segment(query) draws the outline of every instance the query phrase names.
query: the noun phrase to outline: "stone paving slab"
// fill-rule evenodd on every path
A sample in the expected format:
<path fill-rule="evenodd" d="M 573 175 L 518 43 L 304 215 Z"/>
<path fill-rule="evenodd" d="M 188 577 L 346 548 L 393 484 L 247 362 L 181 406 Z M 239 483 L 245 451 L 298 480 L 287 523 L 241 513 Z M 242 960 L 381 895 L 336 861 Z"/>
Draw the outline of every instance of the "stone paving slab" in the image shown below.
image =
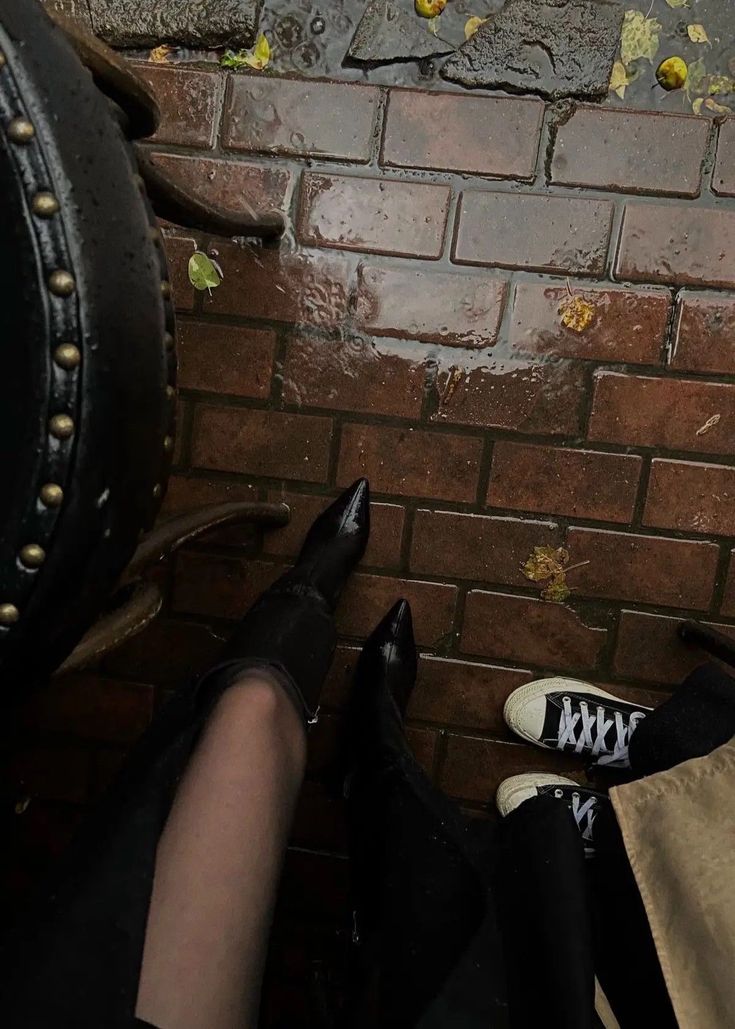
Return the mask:
<path fill-rule="evenodd" d="M 550 98 L 573 96 L 580 98 L 605 97 L 620 34 L 624 8 L 617 0 L 509 0 L 501 12 L 481 25 L 477 31 L 442 68 L 444 78 L 468 87 L 503 88 L 516 92 L 537 93 Z"/>
<path fill-rule="evenodd" d="M 242 48 L 251 46 L 254 41 L 264 0 L 88 0 L 95 33 L 111 45 L 119 47 L 150 47 L 166 43 L 205 49 L 223 46 Z"/>

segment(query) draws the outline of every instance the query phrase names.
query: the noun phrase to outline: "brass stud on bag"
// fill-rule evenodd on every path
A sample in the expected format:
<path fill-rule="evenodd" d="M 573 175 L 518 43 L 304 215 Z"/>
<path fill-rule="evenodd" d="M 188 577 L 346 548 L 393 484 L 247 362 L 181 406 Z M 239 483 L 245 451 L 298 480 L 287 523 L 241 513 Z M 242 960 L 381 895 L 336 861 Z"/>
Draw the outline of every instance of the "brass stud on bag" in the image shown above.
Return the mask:
<path fill-rule="evenodd" d="M 61 368 L 68 371 L 76 369 L 79 365 L 81 360 L 81 354 L 79 348 L 73 344 L 68 343 L 60 345 L 55 349 L 53 357 L 55 364 Z"/>
<path fill-rule="evenodd" d="M 66 270 L 58 269 L 51 274 L 48 281 L 50 291 L 55 295 L 61 297 L 67 297 L 72 295 L 76 288 L 75 278 Z"/>
<path fill-rule="evenodd" d="M 51 192 L 43 191 L 36 194 L 32 201 L 32 207 L 33 213 L 39 217 L 48 218 L 57 214 L 60 209 L 60 205 L 58 200 Z"/>
<path fill-rule="evenodd" d="M 171 295 L 171 286 L 169 282 L 165 280 L 161 282 L 161 293 L 162 297 L 166 300 L 170 299 Z"/>
<path fill-rule="evenodd" d="M 9 138 L 14 144 L 25 145 L 31 142 L 35 135 L 35 129 L 32 123 L 25 118 L 19 117 L 14 119 L 9 123 L 7 132 Z"/>
<path fill-rule="evenodd" d="M 21 563 L 28 568 L 34 569 L 40 567 L 44 562 L 46 555 L 44 549 L 37 544 L 28 544 L 21 549 L 20 554 Z"/>
<path fill-rule="evenodd" d="M 70 438 L 74 432 L 74 423 L 71 417 L 65 414 L 59 414 L 52 417 L 49 423 L 49 432 L 56 438 L 60 440 L 65 440 Z"/>
<path fill-rule="evenodd" d="M 14 624 L 19 620 L 20 614 L 19 609 L 14 605 L 9 603 L 0 604 L 0 626 L 10 626 Z"/>
<path fill-rule="evenodd" d="M 172 453 L 174 446 L 174 440 L 172 436 L 165 436 L 163 445 L 165 453 Z"/>
<path fill-rule="evenodd" d="M 156 484 L 153 489 L 153 498 L 156 500 L 160 499 L 162 495 L 162 487 L 160 484 Z"/>
<path fill-rule="evenodd" d="M 47 507 L 51 508 L 58 507 L 63 503 L 64 495 L 62 487 L 54 483 L 46 483 L 40 490 L 39 495 L 41 502 Z"/>
<path fill-rule="evenodd" d="M 176 396 L 176 392 L 173 386 L 167 384 L 166 389 L 166 397 L 169 401 L 173 401 Z"/>
<path fill-rule="evenodd" d="M 171 333 L 167 332 L 164 335 L 164 346 L 167 351 L 170 351 L 174 349 L 174 337 Z"/>

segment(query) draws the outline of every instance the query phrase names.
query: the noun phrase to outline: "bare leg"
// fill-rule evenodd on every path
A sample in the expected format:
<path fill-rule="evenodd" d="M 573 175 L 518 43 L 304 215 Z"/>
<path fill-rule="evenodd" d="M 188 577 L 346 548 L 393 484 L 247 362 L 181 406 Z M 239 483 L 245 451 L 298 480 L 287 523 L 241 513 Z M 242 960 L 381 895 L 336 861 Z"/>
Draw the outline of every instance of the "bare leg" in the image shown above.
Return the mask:
<path fill-rule="evenodd" d="M 294 808 L 304 772 L 307 744 L 301 718 L 283 689 L 263 675 L 253 676 L 229 688 L 218 701 L 180 785 L 158 848 L 136 1014 L 161 1029 L 254 1029 L 257 1020 L 262 976 L 276 891 Z"/>

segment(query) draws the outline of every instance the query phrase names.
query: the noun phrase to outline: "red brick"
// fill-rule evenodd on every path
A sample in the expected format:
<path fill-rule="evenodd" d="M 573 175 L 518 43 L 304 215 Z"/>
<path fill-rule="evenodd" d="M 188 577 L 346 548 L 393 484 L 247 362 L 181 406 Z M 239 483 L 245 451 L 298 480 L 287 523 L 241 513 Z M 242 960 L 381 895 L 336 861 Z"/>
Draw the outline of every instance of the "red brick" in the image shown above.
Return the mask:
<path fill-rule="evenodd" d="M 394 90 L 390 93 L 381 158 L 383 165 L 459 172 L 498 178 L 533 180 L 543 115 L 543 105 L 539 100 L 482 97 L 476 98 L 445 94 Z"/>
<path fill-rule="evenodd" d="M 565 605 L 522 597 L 473 590 L 468 594 L 461 643 L 461 652 L 504 660 L 526 662 L 545 667 L 575 671 L 589 671 L 596 666 L 607 637 L 607 630 L 587 625 L 575 611 Z"/>
<path fill-rule="evenodd" d="M 534 365 L 519 359 L 491 358 L 483 354 L 477 363 L 468 361 L 463 365 L 443 363 L 437 378 L 438 408 L 432 417 L 433 421 L 480 427 L 497 428 L 527 433 L 577 436 L 581 429 L 581 404 L 586 392 L 582 365 L 563 362 Z"/>
<path fill-rule="evenodd" d="M 569 120 L 560 125 L 557 133 L 551 170 L 551 181 L 565 185 L 585 186 L 614 191 L 695 197 L 700 193 L 702 163 L 710 127 L 708 120 L 693 116 L 582 107 L 577 107 Z"/>
<path fill-rule="evenodd" d="M 508 442 L 495 442 L 487 501 L 488 506 L 624 523 L 632 518 L 642 462 L 640 457 L 517 444 Z"/>
<path fill-rule="evenodd" d="M 722 373 L 731 375 L 735 373 L 735 301 L 723 296 L 706 296 L 685 292 L 679 294 L 676 313 L 676 330 L 670 358 L 671 367 L 681 371 Z"/>
<path fill-rule="evenodd" d="M 377 336 L 390 336 L 467 348 L 485 348 L 496 344 L 507 291 L 507 283 L 503 280 L 482 275 L 453 272 L 440 272 L 415 268 L 406 269 L 363 265 L 360 269 L 357 314 L 357 323 Z"/>
<path fill-rule="evenodd" d="M 621 613 L 613 664 L 613 669 L 618 675 L 660 684 L 672 685 L 680 683 L 689 672 L 710 658 L 705 652 L 680 640 L 677 631 L 682 619 L 625 610 Z M 717 624 L 712 627 L 735 637 L 735 627 Z"/>
<path fill-rule="evenodd" d="M 424 365 L 405 344 L 376 343 L 366 338 L 315 339 L 308 336 L 289 340 L 283 368 L 283 398 L 286 403 L 416 419 L 420 415 L 424 390 Z"/>
<path fill-rule="evenodd" d="M 330 157 L 364 163 L 369 161 L 379 92 L 376 88 L 349 83 L 332 83 L 241 75 L 230 77 L 225 107 L 223 142 L 225 148 L 242 151 L 314 157 Z"/>
<path fill-rule="evenodd" d="M 457 594 L 457 588 L 451 585 L 370 575 L 359 573 L 351 577 L 337 612 L 337 624 L 340 632 L 347 637 L 364 638 L 371 633 L 392 606 L 401 598 L 408 600 L 412 609 L 416 641 L 420 646 L 433 647 L 452 631 Z"/>
<path fill-rule="evenodd" d="M 447 186 L 306 173 L 303 177 L 299 233 L 303 241 L 314 245 L 362 251 L 437 259 L 442 254 L 450 194 Z"/>
<path fill-rule="evenodd" d="M 240 560 L 192 551 L 182 551 L 176 559 L 173 598 L 173 607 L 176 612 L 225 619 L 240 619 L 261 593 L 271 585 L 283 570 L 284 566 L 264 562 Z"/>
<path fill-rule="evenodd" d="M 421 727 L 414 727 L 409 725 L 406 729 L 406 738 L 416 760 L 429 777 L 433 776 L 438 734 L 433 730 Z"/>
<path fill-rule="evenodd" d="M 37 732 L 61 732 L 81 738 L 124 744 L 136 740 L 148 726 L 153 713 L 153 691 L 150 686 L 133 683 L 126 683 L 104 678 L 91 671 L 55 677 L 23 710 L 23 722 Z"/>
<path fill-rule="evenodd" d="M 338 485 L 346 486 L 361 476 L 367 476 L 375 492 L 469 502 L 475 499 L 483 444 L 481 440 L 468 437 L 434 433 L 412 428 L 394 428 L 372 425 L 345 424 L 342 429 L 341 449 L 338 470 Z"/>
<path fill-rule="evenodd" d="M 447 748 L 440 779 L 440 785 L 443 791 L 451 796 L 470 801 L 493 804 L 497 788 L 505 778 L 530 771 L 543 771 L 556 772 L 567 777 L 572 773 L 580 781 L 584 781 L 582 762 L 580 758 L 521 744 L 454 735 L 448 735 Z"/>
<path fill-rule="evenodd" d="M 590 439 L 617 443 L 696 452 L 732 454 L 735 449 L 735 389 L 732 385 L 666 378 L 635 377 L 614 373 L 601 372 L 596 375 L 593 405 L 588 434 Z M 707 421 L 718 414 L 721 420 L 699 434 Z"/>
<path fill-rule="evenodd" d="M 141 633 L 107 656 L 102 666 L 108 673 L 165 688 L 181 686 L 213 664 L 223 644 L 223 639 L 209 627 L 196 623 L 159 618 L 155 620 Z"/>
<path fill-rule="evenodd" d="M 152 86 L 161 110 L 161 123 L 156 134 L 151 138 L 151 142 L 203 148 L 211 148 L 215 141 L 218 118 L 218 110 L 223 82 L 222 74 L 179 67 L 168 67 L 147 63 L 136 63 L 134 69 Z"/>
<path fill-rule="evenodd" d="M 195 409 L 192 450 L 192 462 L 195 466 L 256 475 L 316 482 L 326 482 L 333 422 L 327 418 L 289 413 L 201 405 Z"/>
<path fill-rule="evenodd" d="M 735 262 L 731 259 L 735 248 L 735 211 L 677 204 L 663 205 L 628 203 L 625 210 L 616 265 L 616 278 L 639 282 L 656 282 L 687 285 L 735 287 Z"/>
<path fill-rule="evenodd" d="M 584 275 L 601 275 L 604 267 L 613 208 L 611 203 L 606 201 L 553 196 L 537 196 L 508 193 L 467 191 L 462 194 L 453 260 L 462 263 Z"/>
<path fill-rule="evenodd" d="M 588 562 L 570 575 L 569 582 L 579 594 L 683 608 L 706 609 L 709 605 L 715 579 L 719 550 L 716 545 L 703 542 L 654 537 L 572 527 L 567 535 L 572 564 Z"/>
<path fill-rule="evenodd" d="M 730 196 L 735 196 L 735 118 L 728 118 L 719 126 L 719 136 L 716 162 L 713 179 L 713 191 L 719 195 Z"/>
<path fill-rule="evenodd" d="M 268 498 L 274 502 L 282 501 L 289 505 L 292 514 L 289 525 L 266 535 L 264 539 L 264 553 L 290 558 L 297 556 L 310 525 L 334 497 L 314 496 L 297 493 L 284 493 L 272 491 Z M 363 564 L 367 566 L 389 568 L 397 566 L 400 561 L 405 509 L 397 505 L 373 503 L 370 511 L 371 525 L 370 537 Z"/>
<path fill-rule="evenodd" d="M 646 525 L 691 532 L 734 536 L 735 532 L 735 468 L 718 465 L 653 459 L 643 520 Z"/>
<path fill-rule="evenodd" d="M 251 215 L 255 212 L 264 212 L 276 209 L 284 211 L 291 180 L 291 174 L 285 169 L 246 163 L 238 160 L 224 160 L 154 153 L 152 157 L 154 162 L 173 182 L 186 188 L 201 199 L 232 212 Z"/>
<path fill-rule="evenodd" d="M 473 729 L 505 736 L 510 735 L 503 718 L 503 704 L 512 690 L 534 679 L 534 673 L 524 669 L 513 669 L 441 658 L 421 657 L 418 678 L 408 709 L 408 718 Z"/>
<path fill-rule="evenodd" d="M 163 238 L 169 277 L 173 293 L 173 301 L 176 311 L 187 312 L 193 309 L 196 292 L 188 278 L 188 262 L 197 247 L 193 237 L 189 238 L 164 234 Z"/>
<path fill-rule="evenodd" d="M 564 307 L 570 300 L 569 287 L 523 282 L 515 286 L 509 344 L 514 349 L 528 354 L 630 363 L 659 364 L 664 343 L 671 304 L 668 291 L 636 291 L 629 289 L 600 289 L 574 286 L 573 295 L 593 305 L 595 310 L 593 322 L 581 332 L 566 327 L 561 320 Z"/>
<path fill-rule="evenodd" d="M 304 323 L 326 327 L 343 324 L 347 316 L 351 266 L 338 258 L 320 254 L 290 253 L 268 248 L 255 249 L 218 241 L 219 261 L 225 276 L 221 286 L 212 291 L 212 296 L 204 295 L 204 310 L 218 314 L 245 316 L 249 318 Z"/>
<path fill-rule="evenodd" d="M 520 568 L 537 545 L 559 546 L 560 542 L 560 530 L 554 523 L 448 512 L 420 510 L 415 515 L 410 565 L 412 571 L 442 577 L 468 579 L 473 581 L 514 585 L 528 585 Z"/>
<path fill-rule="evenodd" d="M 178 326 L 179 388 L 250 397 L 267 397 L 270 392 L 276 337 L 272 330 L 260 330 L 203 322 L 180 322 Z"/>

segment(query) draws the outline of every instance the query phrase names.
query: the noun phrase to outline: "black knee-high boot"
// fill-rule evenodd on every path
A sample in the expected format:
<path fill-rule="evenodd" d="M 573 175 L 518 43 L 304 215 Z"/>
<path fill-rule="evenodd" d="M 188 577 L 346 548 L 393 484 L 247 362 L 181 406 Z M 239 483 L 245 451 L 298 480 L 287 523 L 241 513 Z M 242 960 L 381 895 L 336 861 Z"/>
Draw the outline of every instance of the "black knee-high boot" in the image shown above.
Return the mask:
<path fill-rule="evenodd" d="M 335 638 L 333 611 L 349 573 L 363 555 L 369 532 L 369 492 L 366 480 L 359 481 L 319 517 L 308 534 L 297 563 L 261 597 L 236 630 L 218 665 L 198 681 L 183 686 L 156 718 L 119 777 L 73 845 L 34 911 L 25 913 L 21 928 L 8 940 L 4 955 L 0 1003 L 4 1026 L 13 1029 L 128 1029 L 133 1019 L 158 842 L 177 787 L 211 708 L 223 691 L 248 669 L 265 669 L 285 688 L 306 722 L 315 716 L 322 682 L 332 660 Z"/>

